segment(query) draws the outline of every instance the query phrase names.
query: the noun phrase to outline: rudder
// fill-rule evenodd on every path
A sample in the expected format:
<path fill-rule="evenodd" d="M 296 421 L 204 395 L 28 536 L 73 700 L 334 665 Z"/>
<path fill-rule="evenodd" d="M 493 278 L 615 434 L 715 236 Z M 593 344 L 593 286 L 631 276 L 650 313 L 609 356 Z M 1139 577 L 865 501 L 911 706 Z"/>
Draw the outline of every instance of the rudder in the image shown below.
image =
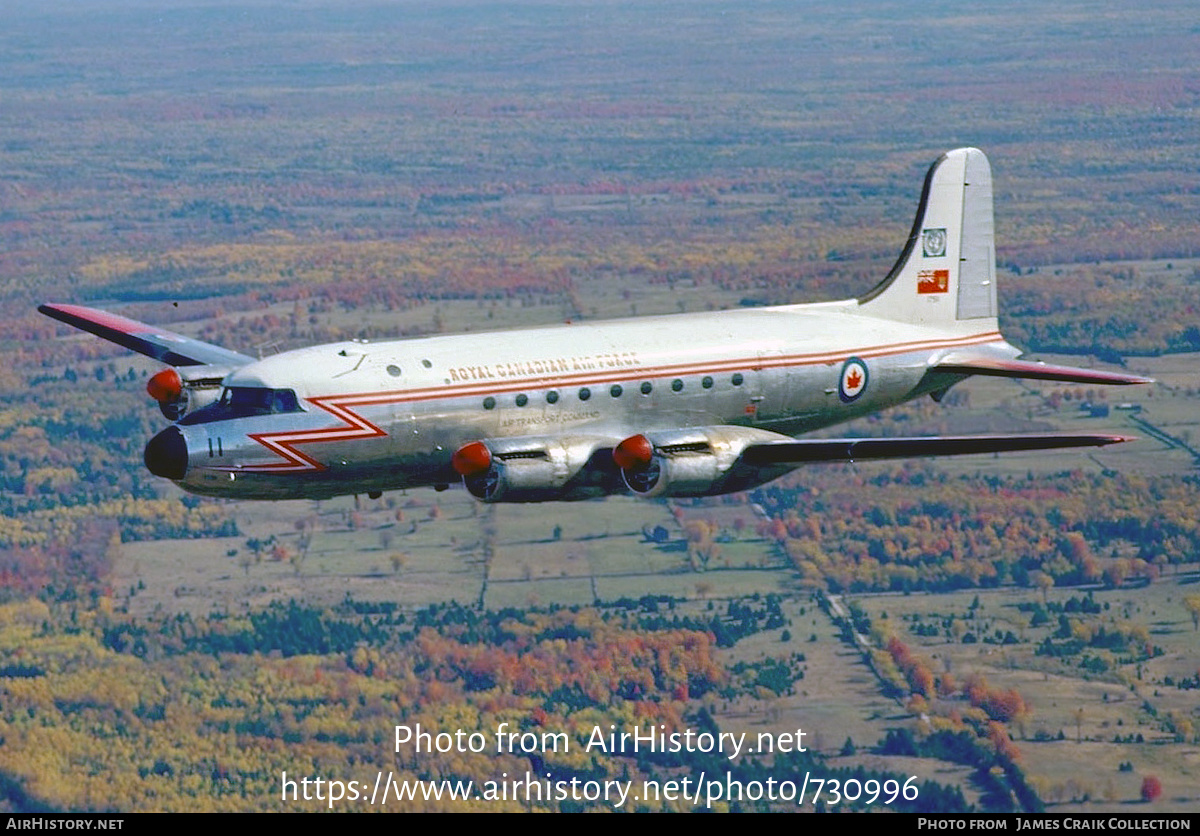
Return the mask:
<path fill-rule="evenodd" d="M 983 152 L 974 148 L 962 148 L 944 154 L 929 169 L 914 224 L 905 248 L 886 278 L 858 301 L 863 314 L 916 324 L 945 327 L 962 321 L 973 329 L 996 330 L 997 309 L 992 181 L 990 166 Z"/>

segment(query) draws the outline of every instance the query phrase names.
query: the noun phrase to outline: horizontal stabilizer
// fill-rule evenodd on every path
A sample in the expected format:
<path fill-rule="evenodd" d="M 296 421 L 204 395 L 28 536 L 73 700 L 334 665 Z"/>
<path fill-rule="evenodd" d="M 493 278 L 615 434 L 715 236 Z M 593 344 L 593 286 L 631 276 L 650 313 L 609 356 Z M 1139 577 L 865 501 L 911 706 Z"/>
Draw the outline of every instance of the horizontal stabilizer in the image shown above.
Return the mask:
<path fill-rule="evenodd" d="M 814 439 L 760 443 L 746 447 L 740 463 L 753 466 L 776 464 L 834 461 L 845 461 L 1025 451 L 1077 447 L 1103 446 L 1134 440 L 1130 437 L 1111 434 L 1026 434 L 931 437 Z"/>
<path fill-rule="evenodd" d="M 1109 385 L 1128 385 L 1154 383 L 1153 379 L 1140 376 L 1073 367 L 1050 365 L 1044 363 L 1012 359 L 990 358 L 979 358 L 961 359 L 950 358 L 932 367 L 934 371 L 962 374 L 1059 381 Z"/>
<path fill-rule="evenodd" d="M 37 309 L 43 314 L 169 365 L 178 367 L 212 365 L 237 368 L 254 362 L 254 358 L 207 343 L 111 313 L 82 306 L 63 304 L 43 304 Z"/>

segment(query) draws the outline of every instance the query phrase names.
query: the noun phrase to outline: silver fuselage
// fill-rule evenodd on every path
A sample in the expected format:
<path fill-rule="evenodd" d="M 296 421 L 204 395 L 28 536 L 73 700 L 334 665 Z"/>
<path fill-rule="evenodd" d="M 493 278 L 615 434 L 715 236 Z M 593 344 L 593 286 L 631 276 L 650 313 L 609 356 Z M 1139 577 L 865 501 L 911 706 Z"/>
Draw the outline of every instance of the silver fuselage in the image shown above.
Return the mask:
<path fill-rule="evenodd" d="M 863 315 L 856 300 L 839 302 L 562 325 L 527 330 L 424 338 L 379 343 L 349 342 L 317 346 L 275 355 L 238 369 L 224 385 L 294 390 L 302 411 L 184 424 L 188 466 L 180 486 L 197 493 L 240 498 L 310 498 L 448 484 L 460 480 L 450 465 L 453 452 L 467 442 L 529 437 L 579 438 L 598 448 L 637 433 L 714 426 L 754 427 L 792 436 L 853 419 L 950 386 L 962 377 L 930 373 L 930 368 L 952 351 L 1010 357 L 1018 353 L 994 330 L 980 330 L 982 323 L 960 322 L 938 329 Z"/>

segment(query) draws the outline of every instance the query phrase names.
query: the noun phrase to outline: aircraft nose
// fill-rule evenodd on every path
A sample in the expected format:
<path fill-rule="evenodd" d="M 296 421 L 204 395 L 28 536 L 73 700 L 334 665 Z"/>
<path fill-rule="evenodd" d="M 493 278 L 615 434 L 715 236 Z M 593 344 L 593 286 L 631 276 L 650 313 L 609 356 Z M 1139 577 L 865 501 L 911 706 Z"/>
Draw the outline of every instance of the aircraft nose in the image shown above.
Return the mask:
<path fill-rule="evenodd" d="M 182 433 L 177 427 L 172 426 L 164 430 L 152 438 L 145 447 L 144 458 L 147 469 L 154 475 L 174 480 L 182 480 L 187 470 L 188 460 L 187 445 Z"/>

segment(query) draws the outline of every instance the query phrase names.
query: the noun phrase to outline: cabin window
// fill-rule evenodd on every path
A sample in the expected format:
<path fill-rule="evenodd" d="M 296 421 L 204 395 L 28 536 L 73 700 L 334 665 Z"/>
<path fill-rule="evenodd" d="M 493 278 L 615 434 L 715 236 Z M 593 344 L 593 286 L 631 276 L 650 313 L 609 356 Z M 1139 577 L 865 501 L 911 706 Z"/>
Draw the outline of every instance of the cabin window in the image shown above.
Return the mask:
<path fill-rule="evenodd" d="M 395 377 L 399 377 L 402 373 L 400 367 L 393 365 L 388 365 L 386 368 L 387 373 L 391 376 Z"/>
<path fill-rule="evenodd" d="M 706 389 L 711 389 L 714 384 L 713 378 L 709 376 L 705 376 L 701 382 L 702 387 Z"/>
<path fill-rule="evenodd" d="M 427 359 L 423 359 L 422 364 L 424 368 L 430 368 L 433 366 L 432 365 L 431 361 Z"/>
<path fill-rule="evenodd" d="M 649 395 L 652 391 L 652 384 L 649 382 L 643 382 L 640 387 L 640 390 L 643 395 Z"/>
<path fill-rule="evenodd" d="M 586 387 L 582 387 L 578 393 L 578 397 L 580 401 L 586 401 L 590 399 L 591 395 L 590 389 Z"/>
<path fill-rule="evenodd" d="M 611 397 L 615 398 L 619 398 L 623 392 L 623 388 L 619 385 L 613 385 L 610 389 L 610 393 Z"/>
<path fill-rule="evenodd" d="M 527 395 L 521 394 L 516 395 L 515 402 L 518 407 L 523 407 L 527 405 L 528 399 Z"/>
<path fill-rule="evenodd" d="M 546 393 L 546 401 L 551 404 L 556 403 L 559 399 L 559 392 L 552 390 Z"/>
<path fill-rule="evenodd" d="M 684 387 L 683 381 L 680 379 L 674 379 L 671 384 L 671 389 L 675 392 L 680 392 Z"/>
<path fill-rule="evenodd" d="M 741 386 L 744 381 L 744 376 L 740 373 L 734 373 L 732 376 L 731 381 L 734 386 Z"/>
<path fill-rule="evenodd" d="M 496 404 L 496 401 L 494 397 L 489 396 L 484 399 L 483 403 L 483 407 L 487 410 L 493 410 Z"/>

